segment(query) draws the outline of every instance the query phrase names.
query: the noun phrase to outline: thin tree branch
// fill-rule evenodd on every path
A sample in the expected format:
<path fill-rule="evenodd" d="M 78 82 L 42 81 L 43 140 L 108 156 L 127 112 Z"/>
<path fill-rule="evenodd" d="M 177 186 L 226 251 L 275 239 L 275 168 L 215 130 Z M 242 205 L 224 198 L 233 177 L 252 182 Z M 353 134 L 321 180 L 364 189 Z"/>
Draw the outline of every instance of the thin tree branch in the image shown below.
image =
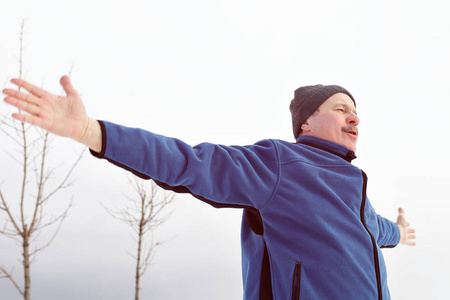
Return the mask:
<path fill-rule="evenodd" d="M 18 234 L 20 235 L 23 233 L 17 224 L 13 216 L 12 215 L 1 190 L 0 191 L 0 199 L 2 204 L 1 209 L 5 211 L 8 216 L 9 220 L 13 225 Z"/>
<path fill-rule="evenodd" d="M 24 296 L 24 292 L 23 291 L 14 279 L 11 274 L 7 271 L 1 266 L 0 267 L 0 273 L 2 273 L 5 275 L 1 277 L 0 278 L 8 278 L 18 291 L 21 295 L 22 296 Z"/>
<path fill-rule="evenodd" d="M 82 158 L 83 154 L 82 152 L 81 152 L 75 162 L 66 174 L 66 175 L 57 187 L 47 195 L 44 197 L 43 197 L 41 201 L 44 202 L 48 200 L 51 197 L 58 191 L 71 185 L 71 183 L 67 183 L 70 178 L 71 175 L 77 165 L 78 165 Z"/>
<path fill-rule="evenodd" d="M 43 225 L 38 228 L 37 230 L 41 230 L 43 228 L 51 225 L 59 221 L 59 223 L 53 235 L 47 243 L 43 246 L 30 253 L 30 256 L 34 256 L 36 253 L 41 251 L 50 246 L 50 245 L 54 240 L 59 232 L 60 229 L 62 225 L 68 214 L 68 212 L 72 206 L 72 202 L 71 202 L 64 212 L 56 218 L 50 222 Z"/>

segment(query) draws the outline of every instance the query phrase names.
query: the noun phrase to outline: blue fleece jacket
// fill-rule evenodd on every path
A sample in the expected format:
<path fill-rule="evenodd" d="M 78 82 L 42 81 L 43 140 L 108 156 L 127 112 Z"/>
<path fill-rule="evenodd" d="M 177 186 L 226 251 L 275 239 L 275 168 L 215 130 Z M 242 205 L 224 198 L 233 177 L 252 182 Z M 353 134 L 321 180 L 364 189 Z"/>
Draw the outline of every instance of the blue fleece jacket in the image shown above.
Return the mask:
<path fill-rule="evenodd" d="M 242 225 L 242 262 L 244 289 L 244 299 L 274 299 L 278 300 L 295 299 L 390 299 L 386 277 L 386 268 L 380 248 L 394 246 L 399 243 L 400 233 L 396 224 L 376 214 L 366 195 L 367 178 L 364 172 L 350 163 L 353 153 L 343 146 L 318 138 L 303 136 L 294 143 L 277 140 L 264 140 L 250 146 L 227 146 L 205 143 L 192 147 L 177 139 L 170 138 L 139 129 L 129 128 L 101 121 L 103 144 L 101 153 L 91 153 L 100 158 L 105 158 L 143 178 L 152 178 L 162 187 L 179 192 L 187 192 L 216 207 L 235 207 L 244 209 Z"/>

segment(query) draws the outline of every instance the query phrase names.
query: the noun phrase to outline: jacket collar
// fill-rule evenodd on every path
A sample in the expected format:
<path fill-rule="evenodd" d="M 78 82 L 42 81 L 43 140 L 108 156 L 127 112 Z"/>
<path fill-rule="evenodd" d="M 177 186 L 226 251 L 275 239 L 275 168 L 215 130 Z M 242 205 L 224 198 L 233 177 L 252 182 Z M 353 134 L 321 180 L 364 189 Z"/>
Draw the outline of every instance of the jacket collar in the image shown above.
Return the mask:
<path fill-rule="evenodd" d="M 309 136 L 301 136 L 297 139 L 296 143 L 303 144 L 317 148 L 328 152 L 338 156 L 344 159 L 349 162 L 356 158 L 355 153 L 344 146 L 327 140 L 315 137 Z"/>

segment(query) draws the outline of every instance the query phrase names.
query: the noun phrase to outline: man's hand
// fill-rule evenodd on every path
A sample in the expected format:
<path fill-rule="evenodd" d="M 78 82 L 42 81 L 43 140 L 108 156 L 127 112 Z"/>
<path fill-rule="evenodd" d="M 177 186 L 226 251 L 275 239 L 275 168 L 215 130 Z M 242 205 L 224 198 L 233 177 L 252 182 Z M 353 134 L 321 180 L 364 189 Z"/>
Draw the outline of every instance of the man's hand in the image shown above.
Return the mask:
<path fill-rule="evenodd" d="M 64 97 L 55 95 L 48 92 L 23 80 L 17 79 L 11 79 L 12 83 L 30 92 L 26 93 L 17 90 L 7 89 L 2 92 L 7 95 L 3 101 L 18 108 L 22 111 L 29 114 L 17 113 L 12 115 L 15 119 L 35 125 L 55 134 L 72 138 L 76 140 L 82 139 L 88 123 L 88 118 L 83 104 L 81 98 L 75 89 L 74 89 L 68 76 L 62 76 L 60 83 L 67 95 Z"/>
<path fill-rule="evenodd" d="M 4 89 L 3 92 L 6 96 L 4 99 L 5 102 L 16 107 L 20 110 L 19 113 L 15 113 L 11 116 L 20 121 L 35 125 L 54 134 L 71 138 L 88 146 L 95 151 L 99 152 L 101 149 L 101 133 L 99 124 L 87 116 L 81 97 L 72 85 L 70 78 L 68 76 L 64 76 L 60 79 L 60 83 L 66 93 L 66 96 L 58 96 L 50 93 L 21 79 L 12 79 L 11 82 L 19 87 L 24 89 L 30 93 L 27 93 L 11 89 Z"/>
<path fill-rule="evenodd" d="M 409 228 L 410 224 L 406 221 L 405 217 L 405 213 L 403 209 L 399 207 L 398 212 L 399 214 L 396 222 L 400 230 L 400 235 L 401 233 L 400 239 L 400 243 L 403 244 L 411 246 L 415 246 L 416 244 L 414 241 L 415 237 L 414 233 L 416 233 L 414 229 Z"/>

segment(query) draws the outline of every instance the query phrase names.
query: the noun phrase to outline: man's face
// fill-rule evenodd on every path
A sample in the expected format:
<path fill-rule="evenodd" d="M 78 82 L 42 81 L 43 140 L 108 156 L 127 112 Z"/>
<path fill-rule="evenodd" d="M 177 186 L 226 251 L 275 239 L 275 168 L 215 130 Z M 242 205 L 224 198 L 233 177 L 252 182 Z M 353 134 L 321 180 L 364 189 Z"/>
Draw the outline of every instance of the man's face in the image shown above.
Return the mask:
<path fill-rule="evenodd" d="M 326 100 L 313 115 L 309 117 L 307 121 L 302 125 L 303 135 L 313 136 L 331 141 L 344 146 L 355 152 L 358 136 L 358 130 L 357 126 L 360 121 L 356 113 L 355 105 L 349 96 L 343 93 L 337 93 Z"/>

